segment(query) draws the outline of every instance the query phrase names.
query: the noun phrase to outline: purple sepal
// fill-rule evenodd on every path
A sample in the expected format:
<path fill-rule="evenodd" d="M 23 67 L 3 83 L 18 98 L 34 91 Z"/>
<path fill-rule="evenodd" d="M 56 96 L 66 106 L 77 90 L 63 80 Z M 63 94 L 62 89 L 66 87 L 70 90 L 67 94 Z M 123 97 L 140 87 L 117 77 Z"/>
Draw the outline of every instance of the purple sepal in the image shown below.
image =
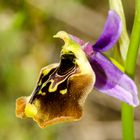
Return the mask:
<path fill-rule="evenodd" d="M 116 43 L 120 36 L 122 30 L 120 17 L 119 17 L 115 11 L 111 10 L 110 10 L 108 14 L 108 16 L 105 24 L 104 29 L 100 37 L 97 41 L 93 46 L 93 48 L 95 51 L 99 51 L 103 52 L 108 50 Z"/>
<path fill-rule="evenodd" d="M 94 54 L 90 56 L 89 60 L 94 71 L 96 76 L 96 80 L 95 87 L 97 90 L 110 96 L 112 96 L 119 99 L 120 100 L 129 104 L 133 106 L 137 106 L 139 103 L 136 86 L 135 85 L 133 81 L 127 75 L 122 72 L 109 60 L 99 52 L 95 52 L 96 53 L 92 53 Z"/>
<path fill-rule="evenodd" d="M 125 74 L 118 69 L 113 63 L 100 53 L 101 52 L 107 51 L 109 49 L 116 43 L 120 36 L 122 28 L 120 19 L 116 12 L 112 10 L 110 10 L 108 16 L 106 23 L 105 22 L 104 30 L 97 42 L 93 46 L 93 44 L 89 42 L 84 44 L 84 42 L 80 39 L 72 35 L 69 36 L 75 41 L 80 44 L 86 54 L 89 59 L 91 65 L 96 75 L 96 77 L 95 88 L 99 91 L 108 95 L 116 98 L 133 106 L 135 106 L 139 105 L 139 101 L 137 93 L 137 89 L 135 83 Z"/>

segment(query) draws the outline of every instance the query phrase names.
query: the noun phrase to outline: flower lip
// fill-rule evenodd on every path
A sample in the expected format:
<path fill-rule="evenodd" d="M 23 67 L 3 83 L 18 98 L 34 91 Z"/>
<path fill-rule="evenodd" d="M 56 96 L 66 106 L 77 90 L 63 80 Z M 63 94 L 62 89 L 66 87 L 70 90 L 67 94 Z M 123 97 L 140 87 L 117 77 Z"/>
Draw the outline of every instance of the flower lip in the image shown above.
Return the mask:
<path fill-rule="evenodd" d="M 16 109 L 17 117 L 23 118 L 24 117 L 30 117 L 38 123 L 41 128 L 43 128 L 48 125 L 51 124 L 68 121 L 75 121 L 80 119 L 83 113 L 83 106 L 85 102 L 85 100 L 87 96 L 91 91 L 95 82 L 95 77 L 94 72 L 93 72 L 88 60 L 80 45 L 75 42 L 69 38 L 68 34 L 65 32 L 59 32 L 56 37 L 61 37 L 59 38 L 64 39 L 65 43 L 62 49 L 61 54 L 61 59 L 60 63 L 50 65 L 42 69 L 40 75 L 39 81 L 37 82 L 37 86 L 30 97 L 28 101 L 26 97 L 23 97 L 19 98 L 16 102 Z"/>

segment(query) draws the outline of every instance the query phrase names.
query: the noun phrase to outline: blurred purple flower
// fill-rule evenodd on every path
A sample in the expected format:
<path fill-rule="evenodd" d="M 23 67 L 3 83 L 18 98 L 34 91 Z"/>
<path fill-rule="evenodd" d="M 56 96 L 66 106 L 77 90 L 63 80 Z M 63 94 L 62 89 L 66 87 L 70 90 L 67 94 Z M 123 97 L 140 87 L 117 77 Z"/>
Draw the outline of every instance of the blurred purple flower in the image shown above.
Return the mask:
<path fill-rule="evenodd" d="M 108 50 L 118 41 L 122 30 L 121 21 L 119 17 L 115 11 L 111 10 L 110 9 L 107 20 L 105 24 L 104 29 L 100 37 L 95 44 L 89 43 L 91 42 L 85 43 L 80 39 L 72 35 L 70 35 L 71 38 L 82 46 L 84 51 L 85 52 L 94 71 L 96 76 L 96 81 L 94 86 L 97 90 L 110 96 L 112 96 L 130 105 L 134 106 L 134 107 L 139 105 L 139 102 L 137 90 L 136 86 L 132 79 L 131 79 L 125 74 L 121 71 L 107 58 L 101 53 Z"/>

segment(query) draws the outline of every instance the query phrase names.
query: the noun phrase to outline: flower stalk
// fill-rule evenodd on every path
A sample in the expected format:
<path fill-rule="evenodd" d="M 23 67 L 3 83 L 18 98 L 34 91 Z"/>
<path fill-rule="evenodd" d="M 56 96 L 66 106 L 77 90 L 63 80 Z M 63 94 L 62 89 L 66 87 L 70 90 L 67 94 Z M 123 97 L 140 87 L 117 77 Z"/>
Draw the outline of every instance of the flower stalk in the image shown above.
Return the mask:
<path fill-rule="evenodd" d="M 135 3 L 135 16 L 134 23 L 130 39 L 130 42 L 128 50 L 127 57 L 125 63 L 125 73 L 131 77 L 133 80 L 135 76 L 135 74 L 136 62 L 138 54 L 138 51 L 140 43 L 140 12 L 140 0 L 136 0 Z M 124 103 L 122 105 L 122 122 L 123 136 L 123 140 L 133 140 L 135 139 L 134 132 L 134 111 L 133 107 L 130 106 Z"/>
<path fill-rule="evenodd" d="M 125 68 L 125 73 L 130 77 L 133 79 L 134 79 L 135 75 L 136 59 L 137 59 L 139 45 L 140 43 L 140 6 L 140 1 L 138 0 L 136 0 L 135 5 L 136 3 L 135 12 L 135 16 L 134 23 L 130 40 L 129 40 L 126 28 L 126 24 L 124 14 L 123 8 L 121 0 L 116 1 L 114 0 L 109 0 L 110 6 L 110 8 L 116 10 L 120 17 L 122 21 L 123 28 L 121 37 L 120 38 L 120 42 L 119 40 L 121 54 L 126 54 L 127 52 L 127 55 L 122 56 L 123 60 L 124 60 Z M 133 140 L 135 139 L 134 132 L 134 111 L 133 107 L 126 104 L 127 103 L 122 103 L 122 126 L 123 140 Z M 126 48 L 128 48 L 125 52 L 124 49 Z M 125 48 L 124 47 L 123 43 L 124 45 L 125 43 Z"/>

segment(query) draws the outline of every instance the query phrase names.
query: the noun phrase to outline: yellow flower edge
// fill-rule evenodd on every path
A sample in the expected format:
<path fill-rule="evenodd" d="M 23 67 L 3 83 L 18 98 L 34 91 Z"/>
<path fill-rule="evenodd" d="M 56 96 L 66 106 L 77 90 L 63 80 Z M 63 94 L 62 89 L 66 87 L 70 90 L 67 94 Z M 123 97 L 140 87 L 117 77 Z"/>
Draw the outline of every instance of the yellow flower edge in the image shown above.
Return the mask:
<path fill-rule="evenodd" d="M 34 104 L 27 103 L 25 109 L 25 115 L 28 117 L 33 118 L 37 113 L 37 109 Z"/>

